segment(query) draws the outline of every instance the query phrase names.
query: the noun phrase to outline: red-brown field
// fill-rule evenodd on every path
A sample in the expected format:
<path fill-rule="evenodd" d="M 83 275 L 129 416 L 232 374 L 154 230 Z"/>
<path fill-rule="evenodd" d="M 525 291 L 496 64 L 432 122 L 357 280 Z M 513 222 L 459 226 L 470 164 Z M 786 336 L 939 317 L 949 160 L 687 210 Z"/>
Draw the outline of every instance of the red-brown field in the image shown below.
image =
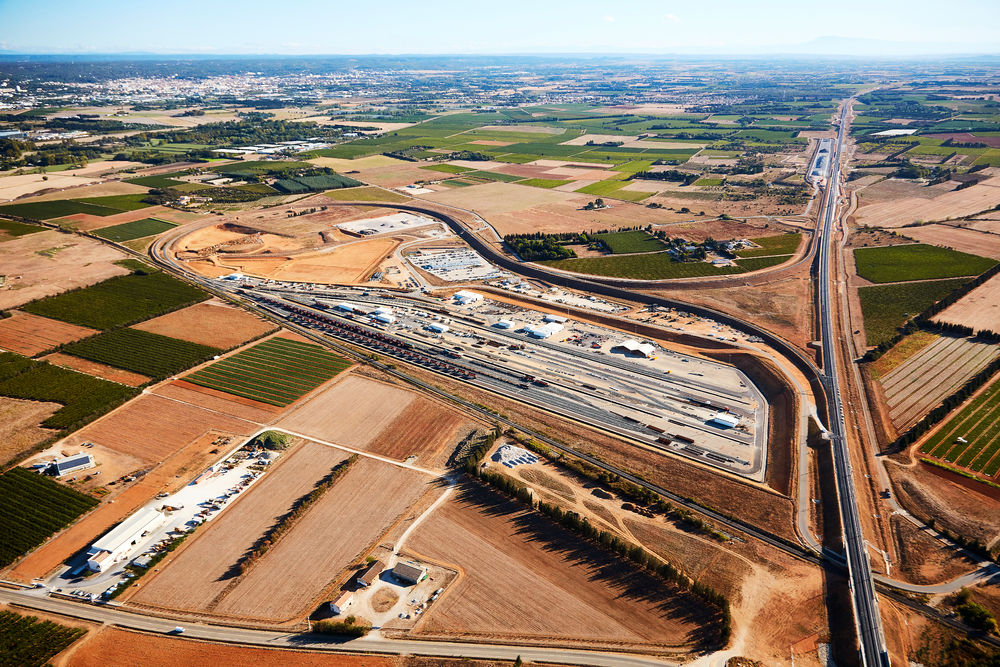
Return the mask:
<path fill-rule="evenodd" d="M 72 342 L 99 332 L 89 328 L 62 322 L 20 311 L 14 311 L 9 318 L 0 319 L 0 349 L 18 353 L 27 356 L 33 356 L 62 344 Z"/>
<path fill-rule="evenodd" d="M 239 435 L 248 435 L 257 430 L 260 424 L 211 411 L 152 394 L 141 396 L 103 418 L 77 432 L 70 438 L 96 442 L 113 450 L 132 455 L 149 462 L 161 461 L 211 429 L 228 432 Z"/>
<path fill-rule="evenodd" d="M 420 463 L 425 466 L 428 460 L 434 460 L 449 443 L 453 442 L 460 429 L 472 427 L 472 423 L 456 412 L 426 398 L 418 397 L 375 437 L 366 449 L 380 455 L 399 460 L 403 460 L 410 456 L 417 456 Z"/>
<path fill-rule="evenodd" d="M 144 384 L 150 380 L 148 377 L 135 373 L 78 357 L 60 353 L 53 353 L 41 358 L 43 360 L 53 364 L 78 371 L 93 376 L 134 387 Z"/>
<path fill-rule="evenodd" d="M 151 393 L 174 400 L 256 423 L 268 423 L 284 410 L 278 407 L 189 383 L 183 380 L 162 384 L 151 389 Z"/>
<path fill-rule="evenodd" d="M 459 570 L 459 577 L 414 628 L 417 635 L 472 638 L 493 641 L 556 643 L 586 642 L 619 645 L 656 645 L 662 647 L 691 647 L 711 618 L 703 602 L 623 565 L 619 560 L 597 550 L 541 517 L 470 483 L 427 518 L 409 539 L 406 550 Z"/>
<path fill-rule="evenodd" d="M 248 312 L 225 304 L 217 300 L 210 300 L 137 324 L 133 328 L 196 343 L 224 349 L 229 349 L 277 329 L 274 324 Z"/>
<path fill-rule="evenodd" d="M 338 580 L 343 571 L 368 549 L 426 489 L 431 480 L 425 474 L 362 457 L 244 576 L 232 570 L 240 556 L 300 497 L 347 455 L 341 450 L 307 441 L 201 533 L 133 597 L 134 602 L 149 606 L 277 622 L 294 619 L 311 610 L 311 603 Z"/>

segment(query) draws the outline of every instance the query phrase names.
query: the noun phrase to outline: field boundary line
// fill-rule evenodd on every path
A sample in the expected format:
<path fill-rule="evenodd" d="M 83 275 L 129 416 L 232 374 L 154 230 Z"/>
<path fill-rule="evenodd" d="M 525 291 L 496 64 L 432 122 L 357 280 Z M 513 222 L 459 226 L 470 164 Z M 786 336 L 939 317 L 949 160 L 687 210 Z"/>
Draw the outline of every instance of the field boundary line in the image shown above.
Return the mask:
<path fill-rule="evenodd" d="M 301 433 L 293 431 L 280 427 L 274 427 L 270 428 L 264 428 L 250 436 L 252 438 L 267 430 L 277 431 L 285 433 L 292 436 L 315 442 L 319 444 L 335 448 L 358 455 L 374 459 L 385 463 L 412 470 L 435 477 L 444 477 L 443 473 L 437 472 L 411 464 L 399 461 L 361 450 L 323 440 Z"/>

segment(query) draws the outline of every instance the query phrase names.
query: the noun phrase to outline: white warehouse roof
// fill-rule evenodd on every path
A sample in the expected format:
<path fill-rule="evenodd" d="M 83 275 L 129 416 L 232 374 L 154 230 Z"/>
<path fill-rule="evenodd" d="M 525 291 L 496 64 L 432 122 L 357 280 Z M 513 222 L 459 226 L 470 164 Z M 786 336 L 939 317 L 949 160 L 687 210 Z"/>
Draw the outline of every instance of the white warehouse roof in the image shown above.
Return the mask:
<path fill-rule="evenodd" d="M 639 353 L 647 357 L 652 356 L 655 352 L 656 348 L 654 345 L 647 343 L 640 343 L 633 339 L 627 339 L 615 344 L 612 349 L 622 348 L 631 353 Z"/>
<path fill-rule="evenodd" d="M 470 291 L 460 290 L 453 295 L 453 298 L 461 303 L 470 303 L 479 301 L 483 299 L 482 295 Z"/>
<path fill-rule="evenodd" d="M 502 319 L 498 321 L 492 326 L 502 329 L 511 329 L 514 325 L 514 321 Z"/>
<path fill-rule="evenodd" d="M 427 325 L 427 329 L 438 333 L 442 333 L 446 332 L 450 329 L 447 325 L 436 323 L 432 323 Z"/>
<path fill-rule="evenodd" d="M 165 518 L 162 513 L 151 508 L 146 508 L 134 514 L 92 544 L 91 551 L 105 551 L 116 553 L 135 538 L 135 535 L 157 527 L 162 524 Z"/>
<path fill-rule="evenodd" d="M 553 314 L 546 314 L 543 318 L 545 322 L 565 323 L 568 319 L 565 317 Z"/>
<path fill-rule="evenodd" d="M 720 412 L 712 417 L 711 421 L 730 428 L 735 428 L 739 423 L 739 418 L 727 412 Z"/>
<path fill-rule="evenodd" d="M 354 312 L 356 307 L 352 304 L 345 302 L 341 302 L 335 306 L 336 309 L 349 312 Z"/>
<path fill-rule="evenodd" d="M 536 338 L 547 338 L 563 329 L 563 325 L 553 322 L 537 327 L 527 327 L 527 334 Z"/>

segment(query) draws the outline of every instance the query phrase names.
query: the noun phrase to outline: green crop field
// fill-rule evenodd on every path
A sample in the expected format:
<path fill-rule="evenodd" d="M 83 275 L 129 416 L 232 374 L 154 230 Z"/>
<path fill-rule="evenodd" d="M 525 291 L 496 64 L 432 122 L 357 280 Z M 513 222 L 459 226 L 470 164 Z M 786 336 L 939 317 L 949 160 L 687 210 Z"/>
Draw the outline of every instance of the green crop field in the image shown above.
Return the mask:
<path fill-rule="evenodd" d="M 991 478 L 1000 472 L 1000 380 L 996 380 L 988 388 L 973 399 L 938 429 L 920 448 L 921 452 L 982 474 Z M 958 438 L 965 439 L 965 443 L 958 442 Z"/>
<path fill-rule="evenodd" d="M 700 186 L 721 186 L 725 179 L 720 178 L 699 178 L 693 185 Z"/>
<path fill-rule="evenodd" d="M 868 345 L 875 346 L 892 338 L 906 321 L 922 312 L 935 302 L 943 298 L 968 281 L 960 278 L 934 281 L 860 287 L 858 292 L 863 314 Z"/>
<path fill-rule="evenodd" d="M 203 362 L 222 351 L 218 348 L 202 345 L 132 328 L 122 328 L 67 345 L 61 349 L 65 353 L 141 374 L 154 379 L 161 379 Z"/>
<path fill-rule="evenodd" d="M 665 246 L 660 240 L 644 231 L 626 231 L 622 232 L 612 232 L 593 236 L 604 243 L 613 254 L 655 252 L 664 250 Z"/>
<path fill-rule="evenodd" d="M 152 218 L 148 218 L 94 230 L 93 234 L 112 241 L 119 242 L 137 239 L 162 233 L 176 226 L 176 224 Z"/>
<path fill-rule="evenodd" d="M 434 164 L 436 165 L 431 165 L 420 167 L 422 169 L 451 174 L 460 174 L 465 172 L 472 171 L 470 168 L 449 164 Z"/>
<path fill-rule="evenodd" d="M 749 258 L 736 260 L 735 263 L 746 272 L 756 271 L 781 264 L 790 259 L 792 255 L 781 255 L 777 256 L 773 256 Z"/>
<path fill-rule="evenodd" d="M 476 170 L 462 174 L 466 177 L 473 177 L 491 181 L 510 182 L 521 181 L 525 177 L 508 174 L 483 170 Z"/>
<path fill-rule="evenodd" d="M 6 220 L 0 220 L 0 234 L 14 237 L 18 237 L 38 232 L 45 231 L 46 228 L 44 227 Z"/>
<path fill-rule="evenodd" d="M 363 186 L 361 187 L 347 188 L 328 191 L 323 193 L 325 197 L 332 200 L 339 201 L 364 201 L 394 203 L 402 203 L 410 200 L 410 197 L 373 186 Z"/>
<path fill-rule="evenodd" d="M 146 187 L 163 189 L 180 185 L 185 183 L 185 181 L 180 181 L 175 178 L 186 174 L 183 170 L 160 175 L 139 177 L 125 180 L 125 182 Z"/>
<path fill-rule="evenodd" d="M 130 387 L 96 378 L 88 375 L 11 353 L 0 352 L 0 396 L 39 401 L 49 401 L 59 403 L 63 406 L 41 424 L 45 428 L 64 429 L 77 428 L 112 409 L 137 393 Z"/>
<path fill-rule="evenodd" d="M 156 272 L 145 275 L 134 274 L 112 278 L 89 287 L 53 296 L 26 304 L 21 309 L 34 314 L 93 328 L 107 329 L 140 321 L 205 300 L 210 296 L 201 290 L 161 272 Z"/>
<path fill-rule="evenodd" d="M 92 204 L 78 200 L 54 200 L 49 201 L 15 204 L 0 206 L 0 215 L 5 214 L 35 220 L 47 220 L 82 213 L 103 217 L 121 213 L 121 210 Z"/>
<path fill-rule="evenodd" d="M 794 253 L 798 247 L 801 240 L 801 233 L 792 233 L 754 239 L 752 239 L 754 243 L 758 244 L 761 248 L 746 249 L 738 251 L 735 254 L 739 257 L 745 258 Z"/>
<path fill-rule="evenodd" d="M 351 362 L 331 353 L 316 345 L 280 338 L 271 338 L 250 348 L 212 364 L 185 377 L 186 381 L 228 393 L 277 406 L 287 406 L 350 366 Z"/>
<path fill-rule="evenodd" d="M 858 275 L 872 282 L 880 283 L 945 278 L 961 276 L 977 276 L 997 264 L 995 260 L 926 244 L 911 244 L 895 246 L 866 248 L 858 248 L 854 250 Z"/>
<path fill-rule="evenodd" d="M 743 273 L 742 269 L 735 267 L 718 267 L 706 262 L 674 262 L 667 253 L 644 253 L 646 254 L 541 261 L 540 263 L 560 269 L 585 274 L 648 280 L 658 280 Z"/>
<path fill-rule="evenodd" d="M 150 207 L 152 205 L 141 201 L 148 196 L 146 193 L 137 193 L 135 194 L 129 194 L 100 197 L 86 198 L 75 200 L 95 205 L 103 206 L 121 211 L 128 211 L 137 210 Z"/>
<path fill-rule="evenodd" d="M 516 182 L 520 185 L 529 186 L 548 189 L 552 189 L 572 182 L 572 179 L 553 179 L 529 178 Z"/>
<path fill-rule="evenodd" d="M 24 616 L 4 609 L 0 615 L 0 665 L 14 667 L 42 667 L 49 664 L 50 660 L 67 648 L 86 633 L 86 629 L 68 627 L 32 616 Z"/>
<path fill-rule="evenodd" d="M 24 468 L 15 467 L 0 476 L 0 525 L 2 532 L 0 543 L 0 567 L 5 567 L 19 557 L 35 548 L 53 534 L 72 523 L 81 515 L 97 505 L 97 500 Z"/>
<path fill-rule="evenodd" d="M 639 201 L 650 196 L 655 193 L 645 192 L 641 192 L 625 191 L 621 189 L 629 183 L 627 181 L 610 179 L 612 180 L 604 180 L 586 186 L 574 191 L 580 193 L 594 195 L 600 197 L 607 197 L 631 201 Z"/>

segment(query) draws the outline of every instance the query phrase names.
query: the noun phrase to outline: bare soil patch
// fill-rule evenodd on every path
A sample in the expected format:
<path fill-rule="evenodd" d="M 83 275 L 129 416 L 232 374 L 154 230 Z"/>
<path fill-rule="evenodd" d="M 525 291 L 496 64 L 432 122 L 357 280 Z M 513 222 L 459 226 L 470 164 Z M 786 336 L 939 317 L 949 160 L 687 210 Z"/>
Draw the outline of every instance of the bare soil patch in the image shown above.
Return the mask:
<path fill-rule="evenodd" d="M 278 422 L 277 426 L 311 437 L 359 449 L 367 449 L 375 437 L 390 426 L 414 401 L 417 395 L 412 392 L 351 373 L 294 410 Z M 386 442 L 385 447 L 393 446 Z"/>
<path fill-rule="evenodd" d="M 33 356 L 62 344 L 68 343 L 98 333 L 96 330 L 51 319 L 20 311 L 14 311 L 9 318 L 0 319 L 0 349 L 18 353 L 27 356 Z"/>
<path fill-rule="evenodd" d="M 496 214 L 513 212 L 544 204 L 575 200 L 579 202 L 578 206 L 583 206 L 589 198 L 587 195 L 579 195 L 547 189 L 508 183 L 497 182 L 470 187 L 455 188 L 427 195 L 422 198 L 441 203 L 471 209 L 489 218 Z"/>
<path fill-rule="evenodd" d="M 214 412 L 152 394 L 144 394 L 72 436 L 96 442 L 116 451 L 135 456 L 149 462 L 161 461 L 211 429 L 224 431 L 247 436 L 259 428 L 259 424 Z"/>
<path fill-rule="evenodd" d="M 141 386 L 151 379 L 143 375 L 85 359 L 61 353 L 53 353 L 40 358 L 44 361 L 63 367 L 79 371 L 86 374 L 133 387 Z"/>
<path fill-rule="evenodd" d="M 960 227 L 943 224 L 935 224 L 903 229 L 903 233 L 919 242 L 942 246 L 977 255 L 1000 259 L 1000 234 L 994 233 L 987 233 L 968 227 Z"/>
<path fill-rule="evenodd" d="M 133 328 L 149 332 L 224 349 L 229 349 L 273 331 L 277 328 L 274 324 L 242 309 L 236 308 L 213 299 L 134 325 Z"/>
<path fill-rule="evenodd" d="M 908 582 L 919 584 L 934 584 L 948 581 L 968 572 L 975 567 L 975 562 L 963 558 L 955 551 L 946 547 L 922 529 L 918 528 L 903 517 L 893 515 L 891 519 L 898 557 L 897 566 Z"/>
<path fill-rule="evenodd" d="M 400 241 L 395 238 L 378 238 L 339 245 L 331 250 L 285 257 L 236 257 L 220 256 L 217 261 L 221 265 L 243 273 L 280 280 L 333 283 L 352 283 L 364 281 L 377 267 L 379 263 L 390 256 Z"/>
<path fill-rule="evenodd" d="M 374 453 L 399 460 L 403 460 L 410 456 L 417 456 L 423 465 L 430 463 L 442 464 L 441 458 L 443 454 L 448 453 L 448 445 L 454 443 L 460 432 L 468 430 L 473 424 L 470 420 L 432 400 L 418 396 L 411 401 L 407 407 L 372 440 L 366 449 Z"/>
<path fill-rule="evenodd" d="M 275 406 L 189 383 L 181 380 L 159 385 L 151 389 L 151 393 L 167 398 L 253 422 L 266 423 L 271 421 L 284 410 Z"/>
<path fill-rule="evenodd" d="M 128 274 L 129 270 L 112 263 L 125 258 L 126 254 L 95 240 L 52 230 L 32 234 L 0 243 L 0 266 L 6 278 L 4 285 L 0 287 L 0 309 L 9 309 L 39 298 L 90 285 L 115 276 Z"/>
<path fill-rule="evenodd" d="M 665 648 L 690 648 L 698 643 L 702 627 L 712 616 L 698 599 L 621 564 L 617 559 L 587 545 L 534 512 L 529 512 L 470 481 L 462 486 L 457 496 L 449 499 L 416 530 L 407 547 L 418 555 L 459 568 L 460 576 L 417 624 L 414 634 L 499 641 L 566 643 L 578 642 L 619 645 L 654 645 Z"/>
<path fill-rule="evenodd" d="M 1000 203 L 1000 177 L 993 177 L 968 188 L 938 194 L 930 199 L 919 196 L 908 196 L 879 203 L 871 203 L 872 199 L 869 195 L 884 183 L 894 183 L 890 180 L 876 185 L 861 194 L 861 207 L 855 214 L 855 218 L 859 224 L 883 227 L 897 227 L 916 221 L 935 221 L 961 217 L 992 208 Z M 928 191 L 938 186 L 928 186 Z"/>
<path fill-rule="evenodd" d="M 57 403 L 30 401 L 0 396 L 0 463 L 4 463 L 14 456 L 36 445 L 57 432 L 56 430 L 43 428 L 38 425 L 63 406 Z"/>
<path fill-rule="evenodd" d="M 14 175 L 4 176 L 0 182 L 0 200 L 11 200 L 48 190 L 71 188 L 90 184 L 98 180 L 95 176 L 81 177 L 59 173 L 51 174 L 36 174 Z"/>
<path fill-rule="evenodd" d="M 148 192 L 149 188 L 120 181 L 105 182 L 49 192 L 30 197 L 21 199 L 18 203 L 85 198 L 131 194 L 143 194 Z M 48 182 L 52 184 L 52 174 Z M 125 163 L 133 166 L 138 163 Z"/>
<path fill-rule="evenodd" d="M 937 321 L 965 325 L 977 330 L 986 329 L 994 331 L 1000 331 L 1000 275 L 993 277 L 933 318 Z"/>

